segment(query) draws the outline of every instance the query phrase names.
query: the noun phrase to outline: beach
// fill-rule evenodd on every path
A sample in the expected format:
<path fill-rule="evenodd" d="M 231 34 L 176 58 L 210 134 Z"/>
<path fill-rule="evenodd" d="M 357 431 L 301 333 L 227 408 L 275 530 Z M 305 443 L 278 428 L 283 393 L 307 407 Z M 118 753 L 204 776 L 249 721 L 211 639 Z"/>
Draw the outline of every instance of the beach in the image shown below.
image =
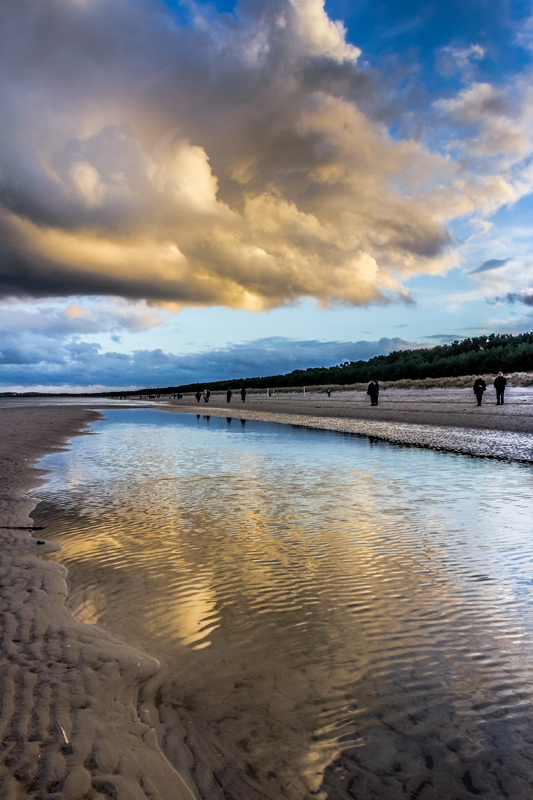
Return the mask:
<path fill-rule="evenodd" d="M 0 409 L 0 471 L 2 486 L 0 505 L 0 590 L 2 615 L 0 732 L 1 740 L 0 795 L 4 800 L 23 798 L 72 800 L 111 797 L 132 799 L 194 800 L 197 796 L 161 753 L 148 712 L 144 722 L 138 718 L 135 702 L 139 685 L 158 671 L 157 660 L 120 642 L 100 628 L 79 623 L 68 612 L 64 603 L 67 592 L 65 568 L 46 561 L 40 556 L 58 550 L 60 546 L 46 539 L 46 531 L 32 531 L 31 511 L 35 503 L 25 493 L 40 483 L 41 476 L 33 465 L 44 454 L 62 447 L 69 437 L 79 434 L 99 414 L 83 407 L 47 406 Z"/>
<path fill-rule="evenodd" d="M 199 797 L 186 768 L 190 759 L 182 733 L 175 737 L 172 762 L 181 768 L 181 775 L 162 753 L 158 743 L 159 723 L 155 706 L 148 701 L 138 710 L 138 689 L 156 675 L 159 665 L 153 657 L 119 641 L 100 627 L 76 621 L 64 605 L 67 594 L 66 569 L 40 556 L 59 550 L 57 543 L 46 539 L 46 530 L 34 530 L 30 513 L 36 502 L 26 494 L 43 480 L 34 463 L 43 455 L 63 447 L 69 438 L 81 434 L 99 412 L 82 406 L 49 406 L 3 407 L 0 418 L 0 463 L 2 490 L 0 502 L 1 570 L 0 588 L 4 621 L 2 636 L 2 695 L 0 717 L 2 747 L 0 795 L 8 800 L 20 797 L 73 799 L 110 797 L 186 800 Z M 236 393 L 228 405 L 225 395 L 212 395 L 210 402 L 191 405 L 191 397 L 161 405 L 162 410 L 247 419 L 262 419 L 344 432 L 362 433 L 407 444 L 433 445 L 419 438 L 443 430 L 437 446 L 453 450 L 462 437 L 479 447 L 479 441 L 499 435 L 516 434 L 523 441 L 533 430 L 533 389 L 512 387 L 506 395 L 506 406 L 496 407 L 490 388 L 480 409 L 476 406 L 471 390 L 454 389 L 421 391 L 393 390 L 382 392 L 379 407 L 371 407 L 364 393 L 310 394 L 248 395 L 244 404 Z"/>
<path fill-rule="evenodd" d="M 243 404 L 237 391 L 232 395 L 231 402 L 227 403 L 225 394 L 212 394 L 207 404 L 202 400 L 197 404 L 192 396 L 184 396 L 182 400 L 171 400 L 172 407 L 178 409 L 186 407 L 197 412 L 206 413 L 210 409 L 227 410 L 229 416 L 238 416 L 239 409 L 245 411 L 252 418 L 255 413 L 284 416 L 299 415 L 346 420 L 372 421 L 418 425 L 508 431 L 533 433 L 533 387 L 510 387 L 505 391 L 505 405 L 497 407 L 495 389 L 489 386 L 484 396 L 482 406 L 478 407 L 472 389 L 388 389 L 380 393 L 378 406 L 371 406 L 369 398 L 364 392 L 353 391 L 335 392 L 329 398 L 326 393 L 296 391 L 292 393 L 276 393 L 272 396 L 249 392 Z"/>

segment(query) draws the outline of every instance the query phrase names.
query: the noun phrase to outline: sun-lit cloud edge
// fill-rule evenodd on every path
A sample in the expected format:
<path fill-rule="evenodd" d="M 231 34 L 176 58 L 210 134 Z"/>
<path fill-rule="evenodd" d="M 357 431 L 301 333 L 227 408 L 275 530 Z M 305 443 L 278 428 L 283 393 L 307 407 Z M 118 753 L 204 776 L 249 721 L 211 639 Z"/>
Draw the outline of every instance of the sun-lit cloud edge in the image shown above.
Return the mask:
<path fill-rule="evenodd" d="M 51 4 L 40 8 L 36 20 L 27 16 L 26 5 L 9 3 L 7 13 L 23 32 L 20 41 L 2 40 L 7 64 L 1 97 L 12 124 L 2 132 L 0 144 L 0 290 L 5 296 L 114 295 L 153 302 L 205 306 L 216 305 L 262 311 L 312 296 L 324 307 L 411 301 L 404 282 L 416 274 L 442 274 L 461 263 L 461 247 L 450 232 L 450 221 L 471 217 L 478 226 L 500 207 L 515 203 L 532 191 L 533 95 L 525 73 L 497 86 L 478 79 L 471 67 L 483 54 L 478 43 L 446 51 L 463 72 L 463 88 L 430 104 L 425 112 L 434 136 L 398 139 L 360 106 L 371 104 L 374 86 L 359 63 L 360 49 L 348 41 L 344 25 L 328 17 L 322 0 L 278 0 L 270 4 L 249 2 L 246 15 L 232 20 L 193 6 L 189 26 L 181 26 L 147 1 L 101 0 L 96 11 L 90 4 Z M 35 70 L 32 55 L 37 38 L 42 69 Z"/>

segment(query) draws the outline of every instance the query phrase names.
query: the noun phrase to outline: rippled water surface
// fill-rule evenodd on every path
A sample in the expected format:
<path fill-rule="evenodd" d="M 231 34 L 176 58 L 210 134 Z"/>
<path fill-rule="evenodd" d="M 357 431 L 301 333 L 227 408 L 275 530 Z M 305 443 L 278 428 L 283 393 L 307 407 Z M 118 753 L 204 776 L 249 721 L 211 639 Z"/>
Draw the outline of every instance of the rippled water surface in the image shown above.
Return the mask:
<path fill-rule="evenodd" d="M 266 423 L 118 408 L 91 427 L 95 435 L 74 438 L 69 451 L 48 456 L 41 464 L 52 470 L 34 517 L 64 548 L 55 558 L 69 567 L 71 609 L 83 621 L 102 624 L 162 659 L 161 686 L 147 687 L 139 702 L 155 696 L 163 726 L 159 732 L 171 760 L 173 736 L 185 737 L 195 761 L 190 767 L 204 798 L 301 798 L 416 799 L 533 797 L 533 725 L 532 466 L 372 442 L 367 438 Z"/>

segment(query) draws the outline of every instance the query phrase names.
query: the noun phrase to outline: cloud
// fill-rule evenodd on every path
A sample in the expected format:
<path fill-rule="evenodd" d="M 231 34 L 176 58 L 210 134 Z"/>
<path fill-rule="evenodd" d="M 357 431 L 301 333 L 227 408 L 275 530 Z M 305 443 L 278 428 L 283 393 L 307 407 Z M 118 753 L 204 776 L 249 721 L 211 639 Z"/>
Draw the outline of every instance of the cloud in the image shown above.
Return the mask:
<path fill-rule="evenodd" d="M 99 344 L 68 340 L 62 341 L 41 336 L 27 337 L 16 345 L 0 331 L 0 383 L 7 391 L 17 387 L 70 387 L 82 392 L 104 388 L 125 388 L 160 387 L 199 382 L 282 374 L 293 370 L 319 366 L 330 366 L 347 361 L 364 360 L 396 350 L 428 346 L 405 341 L 399 338 L 383 338 L 378 341 L 340 342 L 336 341 L 294 340 L 281 337 L 271 337 L 243 343 L 233 344 L 215 351 L 205 351 L 189 354 L 171 354 L 158 350 L 139 350 L 132 353 L 103 352 Z"/>
<path fill-rule="evenodd" d="M 429 335 L 424 338 L 442 340 L 442 342 L 453 342 L 465 338 L 461 335 L 455 334 L 432 334 L 434 335 Z"/>
<path fill-rule="evenodd" d="M 518 302 L 528 306 L 533 306 L 533 288 L 528 288 L 519 293 L 508 293 L 505 297 L 505 301 L 509 303 L 513 303 Z"/>
<path fill-rule="evenodd" d="M 34 308 L 14 303 L 4 303 L 0 308 L 0 364 L 9 369 L 15 365 L 26 365 L 29 369 L 29 378 L 32 370 L 44 367 L 45 371 L 60 369 L 67 363 L 90 361 L 98 356 L 101 347 L 97 344 L 84 343 L 81 338 L 109 332 L 112 339 L 120 341 L 119 333 L 123 331 L 138 332 L 160 324 L 169 314 L 163 308 L 151 308 L 144 302 L 131 303 L 120 299 L 98 301 L 83 305 L 73 302 Z"/>
<path fill-rule="evenodd" d="M 471 80 L 476 70 L 476 63 L 484 58 L 486 54 L 485 49 L 478 44 L 473 44 L 466 47 L 448 46 L 441 48 L 437 58 L 437 67 L 442 74 L 448 76 L 459 73 L 463 80 Z"/>
<path fill-rule="evenodd" d="M 398 140 L 361 108 L 372 103 L 377 78 L 359 64 L 360 49 L 347 41 L 344 26 L 327 15 L 323 0 L 242 0 L 233 15 L 218 14 L 214 8 L 188 4 L 192 18 L 183 25 L 164 6 L 147 0 L 49 1 L 38 4 L 5 0 L 0 11 L 0 45 L 3 55 L 0 93 L 5 123 L 0 133 L 0 293 L 6 296 L 114 295 L 134 299 L 262 310 L 314 296 L 323 306 L 338 303 L 362 305 L 410 299 L 402 281 L 418 272 L 438 273 L 458 263 L 447 223 L 457 215 L 490 212 L 528 192 L 532 180 L 524 170 L 519 182 L 512 171 L 531 151 L 528 90 L 517 91 L 521 114 L 510 117 L 504 91 L 479 83 L 435 106 L 436 117 L 481 129 L 466 144 L 456 140 L 458 159 L 412 140 Z M 503 162 L 486 164 L 498 150 L 507 154 Z M 477 44 L 460 58 L 478 58 Z"/>
<path fill-rule="evenodd" d="M 476 268 L 470 271 L 470 274 L 476 274 L 481 272 L 490 271 L 501 267 L 508 263 L 510 259 L 491 259 L 484 262 Z"/>

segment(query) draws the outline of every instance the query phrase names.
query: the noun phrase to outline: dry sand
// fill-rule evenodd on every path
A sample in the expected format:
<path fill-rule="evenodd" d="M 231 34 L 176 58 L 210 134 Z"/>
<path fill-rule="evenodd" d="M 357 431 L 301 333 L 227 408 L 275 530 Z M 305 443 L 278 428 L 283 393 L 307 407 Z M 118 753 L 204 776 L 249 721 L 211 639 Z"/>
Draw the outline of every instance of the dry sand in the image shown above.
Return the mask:
<path fill-rule="evenodd" d="M 198 797 L 160 752 L 154 727 L 139 720 L 135 703 L 139 685 L 157 672 L 157 660 L 117 641 L 97 626 L 85 625 L 74 620 L 63 604 L 67 593 L 65 568 L 40 558 L 43 554 L 59 549 L 57 543 L 31 537 L 32 522 L 28 515 L 35 503 L 25 496 L 25 491 L 39 483 L 39 472 L 32 466 L 37 458 L 59 447 L 98 414 L 80 407 L 45 406 L 0 408 L 0 542 L 0 606 L 2 613 L 0 656 L 0 794 L 1 800 L 92 800 L 110 798 L 125 800 L 193 800 Z"/>

